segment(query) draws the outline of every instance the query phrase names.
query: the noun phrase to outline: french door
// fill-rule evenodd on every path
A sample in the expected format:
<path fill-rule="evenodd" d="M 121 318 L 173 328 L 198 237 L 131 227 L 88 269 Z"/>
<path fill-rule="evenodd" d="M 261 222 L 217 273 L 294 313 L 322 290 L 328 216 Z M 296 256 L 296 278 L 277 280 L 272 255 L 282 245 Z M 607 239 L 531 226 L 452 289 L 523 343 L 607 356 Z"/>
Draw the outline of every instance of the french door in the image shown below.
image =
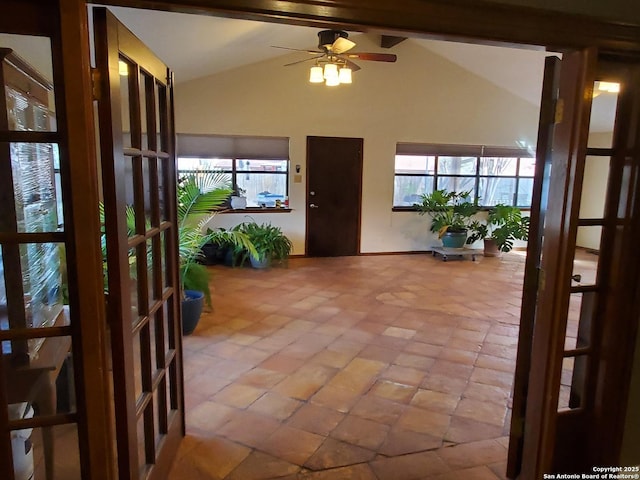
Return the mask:
<path fill-rule="evenodd" d="M 108 323 L 111 329 L 113 374 L 119 477 L 130 479 L 165 479 L 184 432 L 181 332 L 179 312 L 181 295 L 178 280 L 176 204 L 176 177 L 174 147 L 172 72 L 105 8 L 93 8 L 97 71 L 100 79 L 99 114 L 108 288 Z"/>
<path fill-rule="evenodd" d="M 635 299 L 640 260 L 634 250 L 634 237 L 639 229 L 640 157 L 640 66 L 631 60 L 608 57 L 589 49 L 564 55 L 559 70 L 551 69 L 548 73 L 557 77 L 558 91 L 550 134 L 550 162 L 545 159 L 547 149 L 539 142 L 538 160 L 550 168 L 549 181 L 540 180 L 542 186 L 548 185 L 548 200 L 537 199 L 549 209 L 534 209 L 532 223 L 541 226 L 541 236 L 534 231 L 534 241 L 529 247 L 530 260 L 526 273 L 517 375 L 514 390 L 514 406 L 508 475 L 512 478 L 537 479 L 548 473 L 592 473 L 593 466 L 618 464 L 630 377 L 629 363 L 633 355 L 638 324 L 638 308 Z M 615 112 L 608 126 L 593 124 L 592 107 L 600 108 L 603 103 Z"/>
<path fill-rule="evenodd" d="M 0 18 L 0 87 L 0 268 L 0 343 L 2 347 L 0 363 L 0 478 L 9 480 L 30 478 L 47 479 L 110 479 L 114 477 L 109 393 L 107 373 L 106 338 L 98 207 L 99 196 L 92 115 L 87 16 L 84 2 L 73 0 L 3 0 Z"/>

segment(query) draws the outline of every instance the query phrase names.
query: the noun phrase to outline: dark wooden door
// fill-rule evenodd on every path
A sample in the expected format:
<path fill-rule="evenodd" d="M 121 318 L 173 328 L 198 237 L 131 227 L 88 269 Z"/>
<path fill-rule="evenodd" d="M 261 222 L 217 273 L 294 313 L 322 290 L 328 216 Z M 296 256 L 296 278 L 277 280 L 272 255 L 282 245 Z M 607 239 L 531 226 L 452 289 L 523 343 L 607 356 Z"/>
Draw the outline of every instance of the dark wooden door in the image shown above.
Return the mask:
<path fill-rule="evenodd" d="M 525 422 L 512 424 L 511 463 L 518 455 L 522 462 L 518 479 L 541 478 L 544 473 L 593 473 L 593 466 L 618 464 L 630 380 L 628 364 L 633 356 L 638 326 L 637 279 L 640 272 L 640 259 L 635 251 L 640 206 L 636 200 L 639 189 L 640 132 L 637 125 L 640 108 L 640 66 L 626 59 L 599 58 L 594 49 L 564 54 L 560 69 L 559 90 L 552 144 L 548 207 L 544 221 L 540 268 L 526 270 L 525 289 L 533 280 L 537 284 L 536 305 L 526 307 L 534 310 L 533 341 L 519 344 L 531 345 L 530 356 L 520 353 L 514 410 L 518 401 L 518 415 L 522 414 L 522 392 L 526 391 Z M 591 109 L 599 82 L 615 83 L 621 92 L 614 98 L 615 120 L 610 126 L 612 137 L 606 145 L 593 143 L 599 136 L 593 135 Z M 606 188 L 596 209 L 591 201 L 595 191 L 582 187 L 587 164 L 596 169 Z M 599 254 L 587 262 L 577 239 L 589 232 L 596 243 L 592 248 Z M 528 384 L 522 388 L 523 374 L 520 362 L 529 367 Z M 510 464 L 509 476 L 517 475 L 518 465 Z M 515 436 L 524 436 L 521 445 Z"/>
<path fill-rule="evenodd" d="M 358 255 L 360 242 L 362 189 L 363 139 L 353 138 L 321 137 L 307 137 L 307 166 L 306 255 L 313 257 Z"/>
<path fill-rule="evenodd" d="M 119 474 L 122 479 L 166 479 L 184 430 L 180 311 L 181 292 L 177 277 L 178 267 L 176 205 L 176 172 L 174 147 L 172 72 L 105 8 L 94 8 L 96 61 L 100 79 L 99 114 L 108 282 L 108 319 L 111 330 L 114 393 Z"/>
<path fill-rule="evenodd" d="M 552 160 L 552 152 L 553 134 L 556 121 L 556 110 L 561 60 L 557 57 L 546 57 L 545 65 L 536 153 L 536 166 L 530 218 L 529 238 L 527 244 L 527 251 L 516 363 L 516 368 L 513 393 L 513 401 L 507 474 L 508 478 L 516 478 L 520 471 L 522 460 L 525 420 L 529 373 L 531 369 L 531 354 L 538 294 L 539 272 L 541 268 L 544 222 L 548 206 L 548 198 Z"/>

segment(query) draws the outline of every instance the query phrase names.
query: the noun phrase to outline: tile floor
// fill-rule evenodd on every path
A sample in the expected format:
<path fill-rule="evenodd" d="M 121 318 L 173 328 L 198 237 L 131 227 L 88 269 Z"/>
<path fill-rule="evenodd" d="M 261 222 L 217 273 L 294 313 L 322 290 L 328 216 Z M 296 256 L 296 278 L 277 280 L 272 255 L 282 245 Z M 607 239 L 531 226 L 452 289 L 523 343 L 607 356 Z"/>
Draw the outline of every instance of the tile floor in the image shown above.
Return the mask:
<path fill-rule="evenodd" d="M 184 341 L 187 431 L 169 479 L 174 480 L 224 479 L 229 480 L 273 479 L 480 479 L 504 478 L 507 445 L 509 400 L 515 361 L 524 258 L 520 252 L 497 258 L 443 262 L 428 255 L 367 256 L 317 259 L 291 259 L 288 267 L 260 271 L 247 268 L 212 267 L 215 310 L 204 315 L 196 331 Z"/>

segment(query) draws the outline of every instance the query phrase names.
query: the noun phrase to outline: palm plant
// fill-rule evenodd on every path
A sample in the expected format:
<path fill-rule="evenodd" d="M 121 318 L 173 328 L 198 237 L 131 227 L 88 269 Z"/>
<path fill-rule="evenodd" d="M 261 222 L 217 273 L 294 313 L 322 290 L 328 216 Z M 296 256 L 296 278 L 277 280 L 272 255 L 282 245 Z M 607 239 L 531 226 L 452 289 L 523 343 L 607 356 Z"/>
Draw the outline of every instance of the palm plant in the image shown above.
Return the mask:
<path fill-rule="evenodd" d="M 220 245 L 231 245 L 235 248 L 243 248 L 252 254 L 256 254 L 255 248 L 247 236 L 242 232 L 208 228 L 205 232 L 205 227 L 217 214 L 219 209 L 232 193 L 230 175 L 214 171 L 214 173 L 190 174 L 180 178 L 177 187 L 177 210 L 180 277 L 183 289 L 203 291 L 208 306 L 212 306 L 209 285 L 209 273 L 206 267 L 199 262 L 202 257 L 202 247 L 209 242 Z"/>

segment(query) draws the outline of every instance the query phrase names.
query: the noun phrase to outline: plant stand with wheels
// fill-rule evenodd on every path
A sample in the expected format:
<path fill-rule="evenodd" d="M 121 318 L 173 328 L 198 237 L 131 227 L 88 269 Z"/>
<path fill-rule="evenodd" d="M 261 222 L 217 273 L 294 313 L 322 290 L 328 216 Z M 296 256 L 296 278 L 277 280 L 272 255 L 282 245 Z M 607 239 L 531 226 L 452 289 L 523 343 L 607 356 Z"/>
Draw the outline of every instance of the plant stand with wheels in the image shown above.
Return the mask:
<path fill-rule="evenodd" d="M 432 246 L 431 251 L 433 256 L 440 255 L 445 263 L 450 257 L 456 257 L 462 259 L 465 257 L 470 256 L 473 262 L 476 260 L 476 255 L 480 255 L 484 252 L 480 249 L 462 248 L 449 248 L 441 246 Z"/>

